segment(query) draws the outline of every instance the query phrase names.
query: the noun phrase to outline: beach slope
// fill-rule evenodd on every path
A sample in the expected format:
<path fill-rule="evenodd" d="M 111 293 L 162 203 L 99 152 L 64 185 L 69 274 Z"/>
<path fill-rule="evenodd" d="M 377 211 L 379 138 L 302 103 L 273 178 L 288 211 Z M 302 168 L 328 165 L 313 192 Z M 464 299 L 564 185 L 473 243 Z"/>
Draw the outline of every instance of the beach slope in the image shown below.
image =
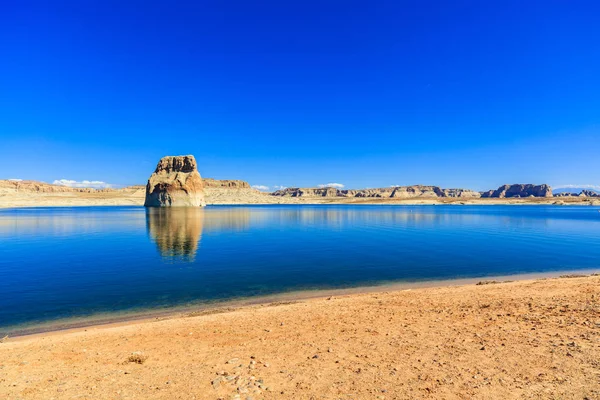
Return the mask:
<path fill-rule="evenodd" d="M 406 398 L 485 399 L 543 398 L 580 399 L 600 399 L 600 276 L 591 276 L 418 289 L 376 293 L 368 293 L 211 311 L 159 320 L 98 327 L 9 339 L 0 344 L 0 398 L 13 399 L 248 399 L 402 399 Z"/>

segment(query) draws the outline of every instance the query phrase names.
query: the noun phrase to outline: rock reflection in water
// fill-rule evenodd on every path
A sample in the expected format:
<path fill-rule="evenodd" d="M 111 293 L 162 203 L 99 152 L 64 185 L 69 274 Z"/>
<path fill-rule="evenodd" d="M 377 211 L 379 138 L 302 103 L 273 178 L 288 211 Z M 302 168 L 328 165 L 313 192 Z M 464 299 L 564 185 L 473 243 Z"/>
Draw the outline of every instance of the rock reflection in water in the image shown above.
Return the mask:
<path fill-rule="evenodd" d="M 196 207 L 183 207 L 179 208 L 150 208 L 146 210 L 146 215 L 147 229 L 151 238 L 156 244 L 161 255 L 167 258 L 179 258 L 190 261 L 194 260 L 202 234 L 204 221 L 204 209 Z"/>
<path fill-rule="evenodd" d="M 460 232 L 465 235 L 461 229 L 470 228 L 466 232 L 485 230 L 497 225 L 522 227 L 545 226 L 549 219 L 542 216 L 538 218 L 511 212 L 504 212 L 500 209 L 488 214 L 485 209 L 479 208 L 469 209 L 425 207 L 335 207 L 321 206 L 285 207 L 236 207 L 215 206 L 206 208 L 165 208 L 147 209 L 146 214 L 147 229 L 150 237 L 156 244 L 161 255 L 165 258 L 176 258 L 187 261 L 194 261 L 199 249 L 202 234 L 208 246 L 213 238 L 228 237 L 232 241 L 246 237 L 244 232 L 258 232 L 267 229 L 291 232 L 297 232 L 299 227 L 304 227 L 338 233 L 346 231 L 350 234 L 356 230 L 383 231 L 393 230 L 398 236 L 407 231 L 420 233 L 438 231 L 438 235 Z"/>
<path fill-rule="evenodd" d="M 249 230 L 251 223 L 251 209 L 247 207 L 226 207 L 228 208 L 217 206 L 219 207 L 211 207 L 205 210 L 204 228 L 205 232 L 239 232 Z M 255 224 L 266 217 L 265 213 L 255 212 L 252 215 L 252 222 Z"/>

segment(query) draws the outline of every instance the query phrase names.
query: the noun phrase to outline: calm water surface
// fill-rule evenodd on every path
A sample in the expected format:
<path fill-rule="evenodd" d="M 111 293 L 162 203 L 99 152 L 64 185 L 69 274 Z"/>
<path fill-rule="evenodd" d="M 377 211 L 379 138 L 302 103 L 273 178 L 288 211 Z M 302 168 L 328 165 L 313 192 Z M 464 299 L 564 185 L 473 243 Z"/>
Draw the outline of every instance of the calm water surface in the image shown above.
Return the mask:
<path fill-rule="evenodd" d="M 328 206 L 215 206 L 202 209 L 147 209 L 136 207 L 45 208 L 0 210 L 0 332 L 10 332 L 18 328 L 66 318 L 91 316 L 103 313 L 154 309 L 300 290 L 350 287 L 402 281 L 416 281 L 600 268 L 600 214 L 598 207 L 498 206 Z"/>

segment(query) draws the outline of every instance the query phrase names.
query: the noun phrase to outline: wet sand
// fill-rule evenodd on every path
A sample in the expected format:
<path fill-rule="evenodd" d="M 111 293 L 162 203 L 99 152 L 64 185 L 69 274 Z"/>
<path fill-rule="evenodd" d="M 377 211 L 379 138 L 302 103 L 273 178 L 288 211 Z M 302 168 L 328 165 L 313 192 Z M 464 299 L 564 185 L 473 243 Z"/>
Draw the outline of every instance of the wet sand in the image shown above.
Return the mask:
<path fill-rule="evenodd" d="M 274 303 L 206 310 L 178 316 L 12 338 L 0 344 L 0 398 L 65 399 L 171 399 L 288 398 L 292 399 L 517 398 L 600 398 L 600 276 L 529 280 L 516 282 L 409 289 L 402 290 L 380 287 L 375 291 L 301 300 L 281 299 Z"/>
<path fill-rule="evenodd" d="M 293 302 L 337 296 L 417 289 L 468 285 L 472 284 L 503 283 L 528 280 L 554 278 L 577 275 L 586 276 L 600 274 L 600 269 L 593 269 L 514 274 L 467 278 L 457 278 L 440 280 L 402 281 L 383 282 L 370 286 L 361 286 L 338 288 L 296 290 L 259 296 L 243 297 L 221 300 L 206 300 L 179 306 L 167 305 L 163 307 L 143 308 L 131 310 L 92 314 L 94 315 L 66 318 L 45 322 L 33 322 L 28 324 L 8 327 L 0 325 L 0 336 L 7 335 L 13 338 L 24 336 L 44 335 L 77 330 L 97 326 L 116 326 L 136 322 L 145 322 L 160 319 L 176 318 L 188 316 L 192 314 L 232 311 L 248 306 L 277 304 L 283 302 Z"/>

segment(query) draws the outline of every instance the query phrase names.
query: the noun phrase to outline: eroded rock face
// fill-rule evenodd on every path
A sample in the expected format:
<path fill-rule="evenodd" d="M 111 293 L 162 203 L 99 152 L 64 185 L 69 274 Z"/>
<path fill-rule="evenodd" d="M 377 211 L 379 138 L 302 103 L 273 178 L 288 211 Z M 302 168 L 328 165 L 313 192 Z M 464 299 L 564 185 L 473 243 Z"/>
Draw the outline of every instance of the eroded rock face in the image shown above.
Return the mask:
<path fill-rule="evenodd" d="M 27 181 L 4 180 L 0 180 L 0 193 L 34 193 L 38 194 L 71 193 L 133 193 L 139 190 L 143 190 L 145 186 L 130 186 L 118 189 L 114 188 L 104 188 L 100 189 L 94 188 L 84 188 L 72 187 L 54 184 L 49 184 L 44 182 L 27 180 Z"/>
<path fill-rule="evenodd" d="M 582 190 L 579 195 L 579 197 L 600 197 L 600 194 L 592 190 Z"/>
<path fill-rule="evenodd" d="M 233 189 L 250 189 L 251 187 L 249 183 L 241 180 L 220 180 L 209 178 L 203 178 L 203 183 L 205 188 Z"/>
<path fill-rule="evenodd" d="M 481 193 L 468 189 L 443 189 L 443 190 L 445 197 L 458 198 L 477 198 L 481 197 Z"/>
<path fill-rule="evenodd" d="M 444 197 L 443 191 L 439 187 L 433 186 L 413 185 L 415 186 L 406 186 L 396 187 L 391 197 L 396 198 L 402 198 L 425 197 Z"/>
<path fill-rule="evenodd" d="M 481 197 L 493 198 L 536 197 L 553 197 L 551 186 L 544 184 L 540 185 L 526 184 L 514 184 L 512 185 L 506 185 L 500 186 L 497 190 L 493 191 L 484 192 Z"/>
<path fill-rule="evenodd" d="M 390 197 L 394 190 L 394 188 L 378 188 L 370 189 L 340 190 L 339 192 L 341 196 L 346 197 L 361 197 L 370 198 L 374 197 L 379 198 L 385 198 Z"/>
<path fill-rule="evenodd" d="M 327 187 L 325 188 L 288 188 L 276 191 L 271 194 L 277 196 L 300 197 L 335 197 L 339 196 L 339 191 L 334 188 Z"/>
<path fill-rule="evenodd" d="M 154 172 L 150 177 L 146 186 L 146 196 L 144 205 L 147 207 L 198 207 L 205 206 L 204 191 L 203 182 L 197 168 L 197 164 L 195 158 L 191 154 L 186 156 L 171 156 L 163 157 L 159 162 Z"/>
<path fill-rule="evenodd" d="M 374 197 L 381 198 L 413 198 L 462 197 L 475 198 L 480 197 L 480 193 L 471 190 L 463 189 L 442 189 L 436 186 L 412 185 L 414 186 L 403 186 L 383 188 L 348 190 L 340 190 L 333 188 L 288 188 L 271 193 L 275 196 L 304 197 L 366 197 L 370 198 Z"/>

